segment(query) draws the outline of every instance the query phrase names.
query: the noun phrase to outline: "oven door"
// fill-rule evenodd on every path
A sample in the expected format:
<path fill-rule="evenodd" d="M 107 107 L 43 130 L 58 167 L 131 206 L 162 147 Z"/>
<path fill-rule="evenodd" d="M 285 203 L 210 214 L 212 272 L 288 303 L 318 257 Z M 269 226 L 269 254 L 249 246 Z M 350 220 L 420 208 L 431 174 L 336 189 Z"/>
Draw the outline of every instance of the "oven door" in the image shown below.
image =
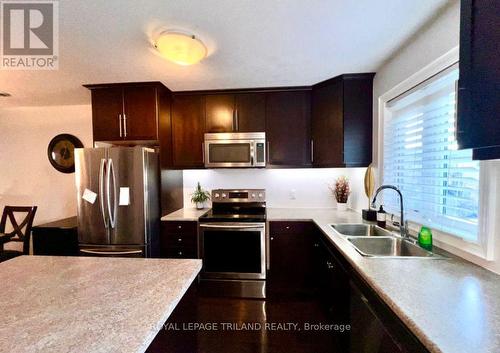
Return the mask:
<path fill-rule="evenodd" d="M 201 278 L 206 279 L 265 279 L 266 275 L 265 260 L 265 223 L 200 223 L 200 246 L 201 256 L 203 260 L 203 266 L 201 274 Z"/>

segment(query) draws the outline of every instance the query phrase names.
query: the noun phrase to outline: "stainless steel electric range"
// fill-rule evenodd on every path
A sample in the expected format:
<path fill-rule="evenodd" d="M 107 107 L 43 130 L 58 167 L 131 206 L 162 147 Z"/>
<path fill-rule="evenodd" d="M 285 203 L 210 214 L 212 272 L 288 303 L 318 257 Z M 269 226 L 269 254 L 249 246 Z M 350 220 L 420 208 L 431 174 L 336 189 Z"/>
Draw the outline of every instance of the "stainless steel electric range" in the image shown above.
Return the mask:
<path fill-rule="evenodd" d="M 212 191 L 212 209 L 206 214 L 199 218 L 200 226 L 200 251 L 203 262 L 203 266 L 200 277 L 200 286 L 203 291 L 221 296 L 227 296 L 251 298 L 265 298 L 266 262 L 266 194 L 264 189 L 237 190 L 233 189 L 220 189 Z"/>

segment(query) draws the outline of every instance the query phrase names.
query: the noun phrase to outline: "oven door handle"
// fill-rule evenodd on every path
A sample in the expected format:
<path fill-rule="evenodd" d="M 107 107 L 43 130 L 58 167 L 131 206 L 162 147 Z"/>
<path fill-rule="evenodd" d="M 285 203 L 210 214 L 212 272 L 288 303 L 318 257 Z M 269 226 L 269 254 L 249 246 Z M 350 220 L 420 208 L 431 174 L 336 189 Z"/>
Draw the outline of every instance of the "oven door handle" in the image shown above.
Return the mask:
<path fill-rule="evenodd" d="M 231 224 L 226 225 L 210 224 L 200 224 L 200 227 L 205 228 L 227 229 L 253 229 L 260 228 L 258 229 L 264 228 L 264 225 L 258 224 L 235 225 L 229 225 Z"/>

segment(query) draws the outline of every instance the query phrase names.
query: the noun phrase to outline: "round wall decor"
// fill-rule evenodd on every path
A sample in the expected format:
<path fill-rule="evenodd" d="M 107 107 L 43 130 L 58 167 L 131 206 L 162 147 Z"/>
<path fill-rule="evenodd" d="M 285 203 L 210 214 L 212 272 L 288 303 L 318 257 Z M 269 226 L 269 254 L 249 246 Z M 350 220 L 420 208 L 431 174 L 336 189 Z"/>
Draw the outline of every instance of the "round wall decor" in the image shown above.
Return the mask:
<path fill-rule="evenodd" d="M 82 148 L 83 146 L 82 142 L 76 137 L 72 135 L 68 134 L 61 134 L 54 137 L 50 142 L 47 150 L 48 158 L 52 166 L 57 170 L 63 173 L 72 173 L 75 171 L 74 150 L 76 148 Z"/>

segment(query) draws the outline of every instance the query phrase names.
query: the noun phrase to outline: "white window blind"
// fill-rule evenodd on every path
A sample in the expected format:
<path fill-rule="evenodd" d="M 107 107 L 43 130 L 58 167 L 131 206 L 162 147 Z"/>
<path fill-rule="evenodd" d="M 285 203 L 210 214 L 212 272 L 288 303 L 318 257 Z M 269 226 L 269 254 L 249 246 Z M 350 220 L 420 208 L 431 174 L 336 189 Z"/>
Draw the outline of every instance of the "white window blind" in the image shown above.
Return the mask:
<path fill-rule="evenodd" d="M 467 241 L 478 242 L 479 178 L 479 161 L 472 161 L 472 150 L 458 150 L 455 135 L 456 82 L 458 78 L 458 66 L 454 65 L 420 84 L 409 91 L 387 103 L 388 115 L 384 128 L 384 146 L 383 179 L 384 184 L 398 185 L 403 194 L 407 219 L 462 238 Z M 394 193 L 384 191 L 384 204 L 389 211 L 395 213 L 399 212 L 399 200 Z"/>

